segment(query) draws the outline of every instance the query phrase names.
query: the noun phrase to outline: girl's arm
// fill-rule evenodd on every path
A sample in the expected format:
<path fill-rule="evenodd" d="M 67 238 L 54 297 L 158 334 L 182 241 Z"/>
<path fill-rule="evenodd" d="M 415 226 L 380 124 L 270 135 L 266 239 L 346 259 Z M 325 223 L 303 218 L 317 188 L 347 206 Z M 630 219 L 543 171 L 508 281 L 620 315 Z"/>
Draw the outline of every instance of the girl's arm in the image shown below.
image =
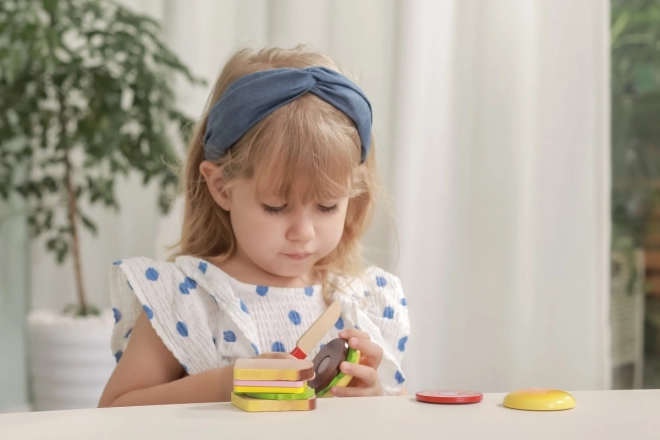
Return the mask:
<path fill-rule="evenodd" d="M 185 377 L 183 368 L 157 335 L 143 311 L 138 318 L 134 327 L 127 347 L 106 386 L 99 403 L 99 407 L 127 406 L 229 401 L 233 386 L 233 364 Z"/>

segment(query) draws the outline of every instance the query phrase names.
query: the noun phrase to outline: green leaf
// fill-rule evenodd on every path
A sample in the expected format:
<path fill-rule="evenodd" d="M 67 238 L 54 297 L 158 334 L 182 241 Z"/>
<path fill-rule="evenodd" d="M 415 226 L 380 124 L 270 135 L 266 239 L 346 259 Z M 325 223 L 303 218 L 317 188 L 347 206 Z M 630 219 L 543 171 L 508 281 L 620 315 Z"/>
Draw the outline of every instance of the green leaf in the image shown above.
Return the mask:
<path fill-rule="evenodd" d="M 94 235 L 97 235 L 98 231 L 96 226 L 94 222 L 92 220 L 85 216 L 81 214 L 81 220 L 86 228 Z"/>

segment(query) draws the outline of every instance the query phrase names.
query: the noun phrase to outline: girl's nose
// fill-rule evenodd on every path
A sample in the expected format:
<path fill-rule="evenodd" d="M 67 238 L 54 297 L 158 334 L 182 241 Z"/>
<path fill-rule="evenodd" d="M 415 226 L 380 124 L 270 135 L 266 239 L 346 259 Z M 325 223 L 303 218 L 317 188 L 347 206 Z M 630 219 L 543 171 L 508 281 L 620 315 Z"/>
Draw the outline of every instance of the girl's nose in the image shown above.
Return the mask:
<path fill-rule="evenodd" d="M 295 213 L 292 218 L 292 222 L 289 227 L 287 233 L 287 239 L 294 241 L 301 241 L 305 242 L 311 240 L 315 234 L 314 225 L 311 217 L 305 212 Z"/>

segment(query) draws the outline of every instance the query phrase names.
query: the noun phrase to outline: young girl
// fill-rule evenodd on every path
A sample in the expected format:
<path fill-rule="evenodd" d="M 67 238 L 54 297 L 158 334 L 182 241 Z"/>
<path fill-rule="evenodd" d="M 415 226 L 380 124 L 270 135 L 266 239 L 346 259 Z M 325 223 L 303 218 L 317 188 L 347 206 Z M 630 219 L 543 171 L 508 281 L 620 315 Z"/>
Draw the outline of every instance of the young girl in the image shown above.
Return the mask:
<path fill-rule="evenodd" d="M 373 211 L 378 180 L 375 165 L 371 107 L 364 93 L 341 73 L 329 57 L 300 48 L 293 49 L 241 50 L 228 61 L 215 85 L 200 125 L 191 140 L 185 172 L 186 204 L 179 253 L 173 262 L 158 262 L 143 257 L 116 261 L 111 273 L 111 294 L 116 323 L 110 345 L 118 362 L 100 400 L 99 407 L 223 401 L 228 401 L 233 387 L 233 363 L 239 358 L 287 358 L 296 341 L 335 299 L 341 302 L 342 315 L 308 359 L 312 359 L 324 344 L 338 336 L 363 353 L 360 364 L 343 363 L 340 370 L 355 377 L 349 387 L 330 390 L 337 397 L 406 394 L 400 364 L 410 330 L 406 302 L 398 278 L 378 268 L 361 269 L 360 239 Z"/>

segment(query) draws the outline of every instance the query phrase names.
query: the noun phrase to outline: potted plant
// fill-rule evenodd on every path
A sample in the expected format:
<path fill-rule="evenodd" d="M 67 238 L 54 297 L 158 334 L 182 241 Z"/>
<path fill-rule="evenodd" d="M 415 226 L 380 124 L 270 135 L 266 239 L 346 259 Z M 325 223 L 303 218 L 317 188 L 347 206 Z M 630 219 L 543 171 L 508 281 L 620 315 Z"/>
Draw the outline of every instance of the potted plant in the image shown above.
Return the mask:
<path fill-rule="evenodd" d="M 20 194 L 28 206 L 27 219 L 33 236 L 46 235 L 47 248 L 60 263 L 71 257 L 77 291 L 70 296 L 77 300 L 59 312 L 30 312 L 28 319 L 33 396 L 35 409 L 57 409 L 95 406 L 115 361 L 110 352 L 109 341 L 113 320 L 111 311 L 102 311 L 88 302 L 79 245 L 81 227 L 97 233 L 95 222 L 82 210 L 81 201 L 119 210 L 114 189 L 116 180 L 131 173 L 140 173 L 144 183 L 157 179 L 161 190 L 159 204 L 164 213 L 176 192 L 178 178 L 171 166 L 179 160 L 169 133 L 189 127 L 190 121 L 176 107 L 171 83 L 178 75 L 195 85 L 202 84 L 161 41 L 159 26 L 154 20 L 134 13 L 108 0 L 1 0 L 0 5 L 0 198 L 7 199 L 13 194 Z"/>

